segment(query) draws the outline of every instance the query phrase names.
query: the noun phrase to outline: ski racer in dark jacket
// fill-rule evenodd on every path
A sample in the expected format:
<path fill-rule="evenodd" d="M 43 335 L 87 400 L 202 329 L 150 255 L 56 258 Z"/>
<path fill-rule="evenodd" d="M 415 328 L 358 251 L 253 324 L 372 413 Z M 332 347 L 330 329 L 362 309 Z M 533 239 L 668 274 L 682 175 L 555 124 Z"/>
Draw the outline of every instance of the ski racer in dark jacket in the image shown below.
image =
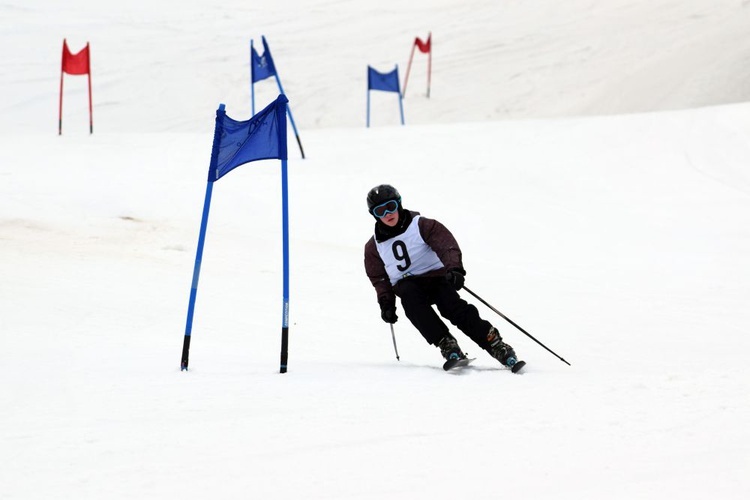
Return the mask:
<path fill-rule="evenodd" d="M 375 289 L 383 321 L 392 324 L 397 321 L 396 300 L 397 295 L 407 317 L 429 344 L 438 346 L 446 362 L 446 370 L 452 360 L 465 359 L 466 355 L 432 306 L 436 306 L 441 316 L 447 319 L 478 345 L 503 364 L 511 368 L 517 360 L 513 347 L 503 342 L 497 329 L 487 321 L 481 318 L 476 307 L 463 300 L 457 293 L 463 286 L 466 273 L 463 268 L 461 251 L 454 237 L 448 229 L 438 221 L 421 216 L 420 213 L 403 208 L 399 192 L 391 185 L 383 184 L 373 188 L 367 195 L 368 212 L 376 219 L 374 234 L 365 245 L 364 260 L 366 273 Z"/>

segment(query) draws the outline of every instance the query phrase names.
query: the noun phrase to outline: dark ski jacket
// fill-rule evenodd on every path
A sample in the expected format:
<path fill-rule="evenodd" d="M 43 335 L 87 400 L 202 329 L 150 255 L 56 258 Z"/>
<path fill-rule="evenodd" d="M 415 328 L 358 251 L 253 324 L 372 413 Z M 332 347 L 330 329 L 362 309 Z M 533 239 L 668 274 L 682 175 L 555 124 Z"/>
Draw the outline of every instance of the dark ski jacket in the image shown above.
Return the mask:
<path fill-rule="evenodd" d="M 375 289 L 378 302 L 381 307 L 395 305 L 395 298 L 397 294 L 398 282 L 395 290 L 385 269 L 385 265 L 378 252 L 375 241 L 382 242 L 395 237 L 406 231 L 416 215 L 420 215 L 419 212 L 402 209 L 399 212 L 399 223 L 394 227 L 388 227 L 379 221 L 375 222 L 375 233 L 367 242 L 364 248 L 364 262 L 366 273 Z M 427 245 L 435 252 L 442 263 L 444 267 L 424 274 L 403 279 L 418 279 L 426 277 L 445 276 L 447 269 L 458 268 L 463 270 L 462 259 L 462 253 L 456 240 L 450 231 L 441 223 L 436 220 L 421 216 L 418 221 L 420 235 Z"/>

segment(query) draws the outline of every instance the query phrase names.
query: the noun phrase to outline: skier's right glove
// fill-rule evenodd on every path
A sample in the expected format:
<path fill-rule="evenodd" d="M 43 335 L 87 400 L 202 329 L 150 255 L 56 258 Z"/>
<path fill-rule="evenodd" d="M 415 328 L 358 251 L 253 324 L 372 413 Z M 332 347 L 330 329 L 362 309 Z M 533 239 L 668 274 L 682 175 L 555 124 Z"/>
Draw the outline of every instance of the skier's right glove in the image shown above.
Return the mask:
<path fill-rule="evenodd" d="M 381 317 L 385 323 L 393 324 L 397 322 L 398 318 L 395 305 L 389 305 L 387 306 L 383 306 L 381 310 Z"/>

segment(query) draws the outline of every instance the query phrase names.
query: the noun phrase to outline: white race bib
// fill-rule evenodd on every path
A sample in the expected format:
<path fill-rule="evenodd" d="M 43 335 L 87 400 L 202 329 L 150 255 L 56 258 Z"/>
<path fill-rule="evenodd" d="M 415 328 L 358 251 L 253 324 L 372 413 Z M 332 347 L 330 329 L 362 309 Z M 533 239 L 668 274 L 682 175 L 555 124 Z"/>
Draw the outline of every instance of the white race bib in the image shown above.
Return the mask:
<path fill-rule="evenodd" d="M 420 233 L 418 221 L 421 216 L 414 217 L 404 233 L 382 242 L 376 242 L 378 252 L 385 265 L 386 271 L 390 279 L 391 285 L 395 285 L 399 280 L 411 276 L 420 275 L 436 269 L 440 269 L 443 265 L 436 253 L 425 243 Z"/>

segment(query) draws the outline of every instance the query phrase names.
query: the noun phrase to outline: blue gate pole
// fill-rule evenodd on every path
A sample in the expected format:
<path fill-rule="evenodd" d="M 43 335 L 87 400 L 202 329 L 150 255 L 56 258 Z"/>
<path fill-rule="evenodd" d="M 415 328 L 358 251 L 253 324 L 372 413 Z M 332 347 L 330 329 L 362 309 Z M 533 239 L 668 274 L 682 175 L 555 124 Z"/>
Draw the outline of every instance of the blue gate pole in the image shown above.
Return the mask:
<path fill-rule="evenodd" d="M 288 349 L 289 311 L 289 238 L 288 189 L 288 178 L 287 159 L 282 159 L 282 223 L 283 245 L 283 301 L 282 334 L 280 364 L 280 373 L 287 373 Z"/>
<path fill-rule="evenodd" d="M 370 91 L 368 87 L 367 96 L 367 102 L 366 125 L 368 129 L 370 126 Z"/>
<path fill-rule="evenodd" d="M 181 371 L 188 370 L 189 352 L 194 310 L 200 273 L 201 264 L 210 207 L 213 184 L 210 180 L 207 184 L 197 250 L 196 255 L 190 295 L 181 361 Z"/>
<path fill-rule="evenodd" d="M 251 38 L 250 43 L 250 71 L 251 93 L 251 116 L 255 116 L 254 90 L 254 82 L 253 80 L 254 66 L 252 54 L 253 54 L 253 41 Z"/>
<path fill-rule="evenodd" d="M 403 110 L 402 97 L 400 93 L 399 94 L 399 103 L 401 119 L 401 124 L 404 125 L 404 114 Z"/>
<path fill-rule="evenodd" d="M 401 124 L 404 125 L 404 116 L 402 100 L 402 94 L 400 88 L 398 92 L 399 102 L 401 120 Z M 396 68 L 397 84 L 398 82 L 398 66 L 396 63 Z"/>
<path fill-rule="evenodd" d="M 287 112 L 296 138 L 301 152 L 302 159 L 305 159 L 305 156 L 301 142 L 291 110 L 287 102 Z M 280 93 L 286 95 L 282 86 L 280 79 L 278 75 L 278 70 L 274 74 Z"/>

